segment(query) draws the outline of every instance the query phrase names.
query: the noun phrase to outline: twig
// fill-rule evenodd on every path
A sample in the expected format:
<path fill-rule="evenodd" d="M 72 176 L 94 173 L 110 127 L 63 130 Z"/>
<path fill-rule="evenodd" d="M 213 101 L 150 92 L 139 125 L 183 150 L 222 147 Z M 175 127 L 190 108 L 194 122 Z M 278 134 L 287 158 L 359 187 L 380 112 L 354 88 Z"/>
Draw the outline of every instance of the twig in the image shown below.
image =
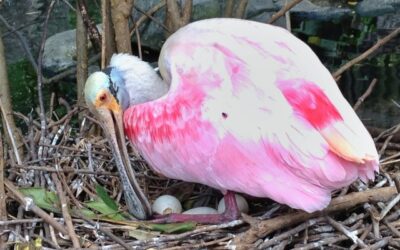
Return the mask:
<path fill-rule="evenodd" d="M 45 43 L 47 37 L 48 25 L 49 18 L 53 8 L 56 1 L 52 0 L 48 8 L 45 21 L 43 27 L 43 31 L 41 41 L 38 58 L 37 76 L 38 92 L 38 98 L 40 109 L 40 115 L 39 113 L 41 124 L 41 130 L 40 143 L 44 143 L 46 134 L 47 127 L 45 113 L 45 109 L 43 99 L 43 94 L 42 90 L 43 86 L 42 69 L 43 54 Z M 39 148 L 38 156 L 40 160 L 42 158 L 43 148 L 39 146 Z"/>
<path fill-rule="evenodd" d="M 64 234 L 67 235 L 68 233 L 65 229 L 63 225 L 59 224 L 56 220 L 43 210 L 34 204 L 32 199 L 24 196 L 23 194 L 19 192 L 17 187 L 11 182 L 9 180 L 5 179 L 4 183 L 7 189 L 16 199 L 26 210 L 29 210 L 33 212 L 41 218 L 47 223 L 54 227 L 55 229 Z"/>
<path fill-rule="evenodd" d="M 26 124 L 27 122 L 28 128 L 30 124 L 37 127 L 38 128 L 40 128 L 40 123 L 36 121 L 31 120 L 31 119 L 19 112 L 15 112 L 14 110 L 13 115 L 21 119 L 22 119 Z"/>
<path fill-rule="evenodd" d="M 31 52 L 31 50 L 27 42 L 27 41 L 23 35 L 7 22 L 5 18 L 0 14 L 0 20 L 8 30 L 16 35 L 19 40 L 21 44 L 21 46 L 25 52 L 28 59 L 31 64 L 37 73 L 38 70 L 37 69 L 38 67 L 36 62 Z"/>
<path fill-rule="evenodd" d="M 376 243 L 370 246 L 369 246 L 368 250 L 370 250 L 381 249 L 387 245 L 388 245 L 389 241 L 392 237 L 386 237 Z"/>
<path fill-rule="evenodd" d="M 380 232 L 379 227 L 380 229 L 379 221 L 380 223 L 379 217 L 379 213 L 375 206 L 368 204 L 370 203 L 366 203 L 365 202 L 364 207 L 369 213 L 371 218 L 372 223 L 372 227 L 373 233 L 375 238 L 378 239 L 380 238 Z"/>
<path fill-rule="evenodd" d="M 395 196 L 387 205 L 384 209 L 382 209 L 379 218 L 380 216 L 380 220 L 382 220 L 387 214 L 400 200 L 400 194 L 399 194 Z"/>
<path fill-rule="evenodd" d="M 261 221 L 245 232 L 237 236 L 234 240 L 234 243 L 239 249 L 242 245 L 247 246 L 255 242 L 259 238 L 261 238 L 272 232 L 298 223 L 306 220 L 320 216 L 323 214 L 327 214 L 347 209 L 356 205 L 365 203 L 368 201 L 386 201 L 396 194 L 397 192 L 395 187 L 386 187 L 382 188 L 372 189 L 361 192 L 356 192 L 332 199 L 331 203 L 327 208 L 320 212 L 309 213 L 303 212 L 297 212 L 277 217 L 269 220 Z"/>
<path fill-rule="evenodd" d="M 248 4 L 248 0 L 240 0 L 236 9 L 235 17 L 238 18 L 244 18 L 245 12 Z"/>
<path fill-rule="evenodd" d="M 141 42 L 140 34 L 138 29 L 135 29 L 136 38 L 137 42 L 138 50 L 138 54 L 140 59 L 143 59 L 142 53 Z"/>
<path fill-rule="evenodd" d="M 135 31 L 135 30 L 139 28 L 141 24 L 149 18 L 152 20 L 154 20 L 153 19 L 152 15 L 160 9 L 165 6 L 166 2 L 166 0 L 161 0 L 161 1 L 153 6 L 148 10 L 145 12 L 144 12 L 138 9 L 134 4 L 134 8 L 136 9 L 143 14 L 134 24 L 133 28 L 130 31 L 130 36 L 132 36 Z M 164 29 L 169 30 L 163 25 L 162 25 Z M 159 25 L 161 25 L 160 23 Z"/>
<path fill-rule="evenodd" d="M 75 66 L 73 67 L 68 69 L 50 78 L 44 78 L 43 81 L 44 84 L 49 84 L 57 82 L 64 78 L 68 76 L 76 73 L 77 69 L 77 67 Z M 96 54 L 88 60 L 88 65 L 89 65 L 99 60 L 100 58 L 100 54 Z"/>
<path fill-rule="evenodd" d="M 19 154 L 18 147 L 13 134 L 7 117 L 8 117 L 3 108 L 3 106 L 1 96 L 0 97 L 0 108 L 3 119 L 5 124 L 4 124 L 12 145 L 13 151 L 18 164 L 21 164 L 22 162 L 21 157 Z"/>
<path fill-rule="evenodd" d="M 390 246 L 394 249 L 400 249 L 400 241 L 398 240 L 393 239 L 389 239 L 389 246 Z"/>
<path fill-rule="evenodd" d="M 396 126 L 391 134 L 391 135 L 388 136 L 385 140 L 383 145 L 379 151 L 379 156 L 383 155 L 384 152 L 388 144 L 391 140 L 392 139 L 394 134 L 396 134 L 399 130 L 400 132 L 400 124 L 396 125 Z"/>
<path fill-rule="evenodd" d="M 293 250 L 303 250 L 314 249 L 318 249 L 325 245 L 330 245 L 334 243 L 346 240 L 348 238 L 344 235 L 339 235 L 338 237 L 334 237 L 324 238 L 321 240 L 320 241 L 307 244 L 297 247 L 293 248 Z M 359 230 L 355 231 L 358 233 Z"/>
<path fill-rule="evenodd" d="M 96 175 L 115 176 L 120 176 L 118 175 L 120 174 L 111 172 L 103 171 L 92 171 L 84 169 L 75 169 L 71 168 L 55 169 L 54 167 L 50 166 L 33 166 L 17 165 L 13 165 L 13 168 L 19 168 L 23 169 L 32 170 L 43 171 L 51 173 L 55 172 L 56 173 L 60 172 L 65 173 L 70 173 L 84 175 Z"/>
<path fill-rule="evenodd" d="M 285 13 L 286 29 L 290 32 L 292 31 L 291 18 L 290 11 L 288 11 Z M 287 1 L 287 0 L 285 2 L 286 5 Z"/>
<path fill-rule="evenodd" d="M 55 249 L 61 249 L 60 247 L 50 240 L 42 236 L 37 234 L 33 234 L 32 236 L 34 236 L 36 238 L 40 238 L 46 243 L 50 245 L 50 247 L 54 248 Z M 43 249 L 45 249 L 44 247 Z"/>
<path fill-rule="evenodd" d="M 80 248 L 79 240 L 78 239 L 73 226 L 71 216 L 68 210 L 69 210 L 67 200 L 63 190 L 59 179 L 56 173 L 52 173 L 51 177 L 56 187 L 57 194 L 60 201 L 60 205 L 64 220 L 67 228 L 68 234 L 70 237 L 74 248 Z"/>
<path fill-rule="evenodd" d="M 109 231 L 105 229 L 104 229 L 97 223 L 91 220 L 86 218 L 78 211 L 76 211 L 75 216 L 76 216 L 85 221 L 107 236 L 126 249 L 131 249 L 131 247 L 120 238 L 115 235 Z"/>
<path fill-rule="evenodd" d="M 68 111 L 69 112 L 60 119 L 58 121 L 52 122 L 48 125 L 48 128 L 52 128 L 53 126 L 57 126 L 63 123 L 67 120 L 71 118 L 72 116 L 78 112 L 78 107 L 74 107 L 72 110 Z"/>
<path fill-rule="evenodd" d="M 96 52 L 101 52 L 101 39 L 102 41 L 101 35 L 96 25 L 93 20 L 89 17 L 86 4 L 85 5 L 85 1 L 81 0 L 78 0 L 77 2 L 83 21 L 84 22 L 88 32 L 90 41 L 91 41 L 92 45 Z"/>
<path fill-rule="evenodd" d="M 298 226 L 283 233 L 269 240 L 267 240 L 262 244 L 257 248 L 261 249 L 265 249 L 276 244 L 277 244 L 283 240 L 292 236 L 306 229 L 307 228 L 312 226 L 324 220 L 324 219 L 325 218 L 321 217 L 316 219 L 311 219 L 303 223 Z"/>
<path fill-rule="evenodd" d="M 145 15 L 155 23 L 164 29 L 167 33 L 171 34 L 173 32 L 169 30 L 167 26 L 166 26 L 161 22 L 152 16 L 147 14 L 148 13 L 142 10 L 138 7 L 134 5 L 133 7 L 138 11 L 144 15 Z M 163 7 L 163 6 L 164 5 L 160 6 L 160 8 Z M 161 5 L 161 2 L 160 3 Z"/>
<path fill-rule="evenodd" d="M 367 89 L 358 99 L 356 103 L 353 107 L 354 110 L 357 110 L 359 107 L 364 101 L 372 92 L 372 91 L 375 86 L 377 82 L 377 80 L 378 79 L 374 78 Z"/>
<path fill-rule="evenodd" d="M 383 224 L 387 226 L 392 233 L 398 238 L 400 238 L 400 231 L 394 226 L 389 222 L 387 221 L 389 220 L 385 219 L 383 220 Z"/>
<path fill-rule="evenodd" d="M 273 15 L 267 23 L 271 24 L 273 23 L 286 13 L 288 11 L 294 7 L 294 6 L 298 4 L 303 0 L 294 0 L 292 1 L 281 8 L 278 12 Z"/>
<path fill-rule="evenodd" d="M 377 43 L 373 45 L 373 46 L 357 57 L 351 60 L 338 69 L 337 71 L 332 74 L 334 78 L 338 77 L 344 72 L 355 64 L 359 63 L 360 62 L 366 58 L 371 54 L 377 50 L 379 48 L 385 44 L 400 33 L 400 27 L 399 27 L 383 38 L 377 41 Z"/>
<path fill-rule="evenodd" d="M 164 248 L 164 250 L 178 250 L 183 249 L 181 250 L 190 249 L 203 249 L 216 244 L 222 242 L 227 241 L 233 238 L 235 236 L 231 235 L 228 235 L 228 236 L 214 240 L 206 242 L 200 242 L 202 243 L 188 245 L 171 247 L 167 248 Z"/>
<path fill-rule="evenodd" d="M 166 2 L 167 9 L 166 16 L 166 26 L 171 30 L 169 31 L 174 32 L 188 23 L 190 19 L 191 15 L 192 4 L 192 0 L 189 0 L 185 1 L 181 11 L 176 0 L 169 0 L 167 1 Z"/>
<path fill-rule="evenodd" d="M 351 232 L 347 229 L 340 223 L 332 219 L 331 217 L 327 216 L 326 217 L 326 218 L 331 225 L 337 230 L 340 232 L 341 232 L 355 243 L 360 247 L 367 247 L 367 245 L 361 240 L 360 240 L 354 232 L 355 231 Z"/>
<path fill-rule="evenodd" d="M 146 246 L 150 243 L 154 243 L 159 244 L 163 242 L 173 241 L 177 240 L 177 241 L 190 237 L 190 236 L 202 234 L 216 230 L 221 229 L 236 227 L 237 226 L 242 225 L 245 223 L 241 220 L 235 220 L 230 222 L 217 225 L 208 225 L 194 230 L 179 234 L 171 235 L 166 235 L 162 237 L 158 238 L 154 238 L 142 240 L 138 240 L 130 243 L 129 245 L 132 246 Z"/>
<path fill-rule="evenodd" d="M 5 176 L 4 171 L 4 167 L 3 144 L 1 130 L 0 131 L 0 220 L 5 221 L 7 220 L 7 216 L 6 197 L 4 185 L 4 178 Z M 0 235 L 0 247 L 2 247 L 5 241 L 5 237 Z M 5 227 L 1 226 L 0 228 L 0 232 L 5 230 Z"/>
<path fill-rule="evenodd" d="M 234 0 L 226 0 L 225 2 L 224 17 L 232 17 L 234 5 Z"/>
<path fill-rule="evenodd" d="M 25 219 L 18 219 L 12 218 L 14 219 L 6 221 L 4 220 L 0 221 L 0 226 L 4 226 L 20 224 L 35 223 L 39 223 L 45 221 L 41 218 L 37 218 Z"/>
<path fill-rule="evenodd" d="M 85 82 L 88 76 L 88 46 L 87 32 L 80 10 L 76 14 L 76 33 L 75 31 L 76 39 L 76 66 L 77 72 L 76 70 L 77 99 L 77 103 L 78 107 L 83 106 L 85 101 L 83 95 Z M 80 114 L 78 118 L 80 121 L 83 115 Z M 80 8 L 77 2 L 76 4 L 77 8 Z"/>
<path fill-rule="evenodd" d="M 396 129 L 397 125 L 395 126 L 390 127 L 392 128 L 385 129 L 375 128 L 373 127 L 369 127 L 369 132 L 374 135 L 374 142 L 378 142 L 379 140 L 387 137 L 391 135 L 393 135 L 396 140 L 396 141 L 400 141 L 400 133 L 398 134 L 392 132 Z"/>

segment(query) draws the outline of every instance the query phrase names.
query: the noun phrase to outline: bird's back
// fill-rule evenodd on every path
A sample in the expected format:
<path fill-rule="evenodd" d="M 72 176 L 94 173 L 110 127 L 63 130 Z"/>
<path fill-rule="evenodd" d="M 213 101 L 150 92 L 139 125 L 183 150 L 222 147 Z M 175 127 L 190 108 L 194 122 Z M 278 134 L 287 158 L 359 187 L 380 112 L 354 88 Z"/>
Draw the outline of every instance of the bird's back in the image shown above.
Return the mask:
<path fill-rule="evenodd" d="M 124 115 L 126 131 L 129 137 L 155 170 L 169 177 L 208 185 L 218 189 L 237 191 L 260 197 L 269 197 L 279 202 L 308 211 L 314 211 L 322 208 L 328 204 L 332 190 L 349 184 L 357 178 L 372 179 L 378 166 L 378 158 L 372 139 L 359 119 L 341 94 L 330 74 L 309 47 L 285 30 L 272 26 L 254 22 L 230 19 L 212 19 L 193 23 L 181 29 L 169 38 L 162 49 L 159 63 L 162 76 L 170 83 L 170 92 L 160 99 L 129 108 Z"/>

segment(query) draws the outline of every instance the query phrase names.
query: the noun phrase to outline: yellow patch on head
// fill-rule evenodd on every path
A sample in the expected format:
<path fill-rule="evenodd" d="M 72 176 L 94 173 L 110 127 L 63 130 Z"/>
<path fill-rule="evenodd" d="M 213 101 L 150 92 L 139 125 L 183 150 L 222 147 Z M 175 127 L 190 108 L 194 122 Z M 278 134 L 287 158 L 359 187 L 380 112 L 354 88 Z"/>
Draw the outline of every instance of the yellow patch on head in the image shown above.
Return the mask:
<path fill-rule="evenodd" d="M 114 113 L 118 113 L 121 112 L 121 107 L 113 95 L 112 95 L 107 91 L 100 91 L 96 96 L 95 102 L 94 105 L 96 108 L 100 108 L 101 107 L 106 108 L 114 112 Z"/>

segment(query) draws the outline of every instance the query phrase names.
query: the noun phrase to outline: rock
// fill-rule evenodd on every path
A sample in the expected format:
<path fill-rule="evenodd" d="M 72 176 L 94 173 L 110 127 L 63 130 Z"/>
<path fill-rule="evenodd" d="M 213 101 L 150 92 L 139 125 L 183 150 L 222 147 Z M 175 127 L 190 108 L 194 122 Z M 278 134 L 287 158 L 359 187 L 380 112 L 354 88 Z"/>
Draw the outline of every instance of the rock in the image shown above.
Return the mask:
<path fill-rule="evenodd" d="M 162 7 L 152 16 L 159 21 L 158 23 L 149 20 L 140 26 L 140 37 L 143 46 L 156 50 L 160 49 L 165 40 L 165 32 L 159 23 L 163 23 L 165 16 L 165 7 Z M 225 6 L 223 1 L 207 0 L 193 0 L 193 6 L 192 21 L 210 18 L 221 17 L 223 16 Z M 269 19 L 271 15 L 279 9 L 272 1 L 258 0 L 250 0 L 246 9 L 245 15 L 245 19 L 260 21 L 264 22 Z M 145 12 L 160 1 L 156 0 L 138 0 L 134 3 L 139 9 Z M 134 10 L 133 16 L 136 21 L 144 14 Z M 278 25 L 283 26 L 285 25 L 284 18 L 275 24 Z M 134 35 L 134 41 L 136 38 Z"/>
<path fill-rule="evenodd" d="M 371 17 L 380 16 L 386 14 L 394 13 L 400 9 L 400 0 L 363 0 L 357 4 L 356 9 L 357 14 L 361 15 L 362 16 L 373 16 Z"/>
<path fill-rule="evenodd" d="M 76 30 L 74 29 L 58 33 L 50 37 L 46 40 L 45 47 L 43 54 L 43 66 L 46 70 L 46 74 L 51 75 L 63 71 L 71 67 L 76 65 Z M 97 27 L 101 33 L 101 25 L 99 25 Z M 91 46 L 89 40 L 89 48 Z"/>
<path fill-rule="evenodd" d="M 29 49 L 35 58 L 37 57 L 38 51 L 40 45 L 42 33 L 42 28 L 46 13 L 47 6 L 46 1 L 40 0 L 31 0 L 29 1 L 5 1 L 1 4 L 0 13 L 7 21 L 7 22 L 21 33 L 29 47 Z M 6 52 L 6 56 L 7 64 L 12 64 L 26 58 L 25 52 L 21 45 L 21 41 L 12 33 L 6 29 L 1 21 L 0 23 L 0 27 L 2 31 L 3 40 Z M 61 1 L 55 4 L 50 19 L 47 29 L 48 36 L 50 36 L 64 30 L 68 29 L 68 9 L 64 3 Z"/>
<path fill-rule="evenodd" d="M 46 41 L 45 47 L 43 55 L 43 66 L 47 71 L 54 72 L 59 72 L 64 70 L 76 64 L 75 58 L 76 56 L 76 52 L 75 29 L 62 32 L 49 37 Z"/>
<path fill-rule="evenodd" d="M 373 0 L 365 0 L 358 3 L 354 10 L 342 5 L 344 1 L 322 0 L 304 0 L 290 10 L 292 15 L 305 19 L 324 20 L 339 19 L 354 15 L 355 11 L 362 15 L 385 13 L 392 11 L 400 6 L 400 0 L 379 0 L 379 4 Z M 44 67 L 54 72 L 59 72 L 71 66 L 75 65 L 75 31 L 72 30 L 50 37 L 46 43 L 44 55 Z M 162 26 L 165 18 L 165 5 L 152 15 L 154 20 L 148 19 L 140 25 L 139 30 L 141 42 L 142 46 L 158 51 L 162 46 L 165 41 L 165 31 Z M 275 0 L 271 1 L 259 0 L 249 0 L 245 13 L 244 18 L 247 19 L 265 22 L 288 2 L 288 0 Z M 218 17 L 222 17 L 224 13 L 225 1 L 203 0 L 193 0 L 193 6 L 192 21 L 208 18 Z M 159 3 L 159 0 L 135 0 L 136 9 L 133 9 L 133 17 L 135 21 L 144 16 L 142 12 L 146 12 L 155 5 Z M 274 25 L 285 26 L 285 18 L 281 17 Z M 133 34 L 133 41 L 137 37 Z"/>
<path fill-rule="evenodd" d="M 311 1 L 307 0 L 303 0 L 302 2 L 293 7 L 290 11 L 292 15 L 297 16 L 304 19 L 323 20 L 341 19 L 352 15 L 353 11 L 347 7 L 343 7 L 338 1 L 332 2 L 325 0 L 317 0 Z M 289 1 L 285 0 L 279 0 L 274 2 L 279 10 Z"/>

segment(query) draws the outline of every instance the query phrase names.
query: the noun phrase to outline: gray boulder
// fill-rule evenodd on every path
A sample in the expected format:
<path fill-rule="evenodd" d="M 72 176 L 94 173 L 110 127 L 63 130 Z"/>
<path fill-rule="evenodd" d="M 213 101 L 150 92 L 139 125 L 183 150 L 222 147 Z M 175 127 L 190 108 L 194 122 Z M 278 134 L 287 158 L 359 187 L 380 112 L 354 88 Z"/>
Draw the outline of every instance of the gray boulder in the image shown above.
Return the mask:
<path fill-rule="evenodd" d="M 45 47 L 43 55 L 43 65 L 46 71 L 55 72 L 59 72 L 64 70 L 76 64 L 76 39 L 76 29 L 62 32 L 49 37 L 46 41 Z"/>
<path fill-rule="evenodd" d="M 364 0 L 359 3 L 358 3 L 356 7 L 356 11 L 359 15 L 364 16 L 372 16 L 370 17 L 380 16 L 386 14 L 391 14 L 400 11 L 400 0 Z"/>

